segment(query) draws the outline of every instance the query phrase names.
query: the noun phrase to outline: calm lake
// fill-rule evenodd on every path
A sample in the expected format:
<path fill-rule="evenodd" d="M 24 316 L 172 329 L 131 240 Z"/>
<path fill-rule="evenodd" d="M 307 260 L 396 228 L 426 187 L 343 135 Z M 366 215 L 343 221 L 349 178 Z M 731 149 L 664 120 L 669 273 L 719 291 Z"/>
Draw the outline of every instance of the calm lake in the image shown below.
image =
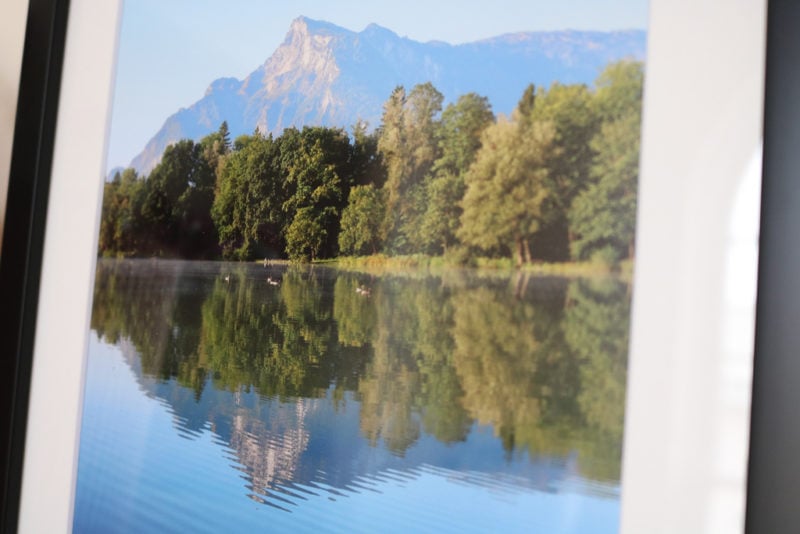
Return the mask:
<path fill-rule="evenodd" d="M 574 279 L 456 270 L 435 276 L 413 271 L 379 276 L 321 267 L 142 260 L 99 261 L 91 326 L 74 521 L 74 532 L 486 532 L 609 533 L 618 531 L 621 457 L 631 286 L 614 278 Z"/>

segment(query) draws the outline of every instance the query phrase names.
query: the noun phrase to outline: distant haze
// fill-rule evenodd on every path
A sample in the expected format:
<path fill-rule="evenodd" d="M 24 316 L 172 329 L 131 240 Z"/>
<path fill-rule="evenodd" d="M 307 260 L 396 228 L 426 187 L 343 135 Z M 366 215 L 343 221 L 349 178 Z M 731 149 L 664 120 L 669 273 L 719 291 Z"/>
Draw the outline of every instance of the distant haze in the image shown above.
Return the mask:
<path fill-rule="evenodd" d="M 240 0 L 225 2 L 186 0 L 138 0 L 124 5 L 108 157 L 109 167 L 128 164 L 173 112 L 200 99 L 212 80 L 222 77 L 244 78 L 273 53 L 284 38 L 292 20 L 302 13 L 315 20 L 327 20 L 351 30 L 360 31 L 373 22 L 419 42 L 435 40 L 458 44 L 508 33 L 565 29 L 594 30 L 645 29 L 647 20 L 647 0 L 574 0 L 559 2 L 536 0 L 495 0 L 489 4 L 472 0 L 435 2 L 410 0 L 398 3 L 343 0 L 335 3 L 317 0 L 278 2 L 271 0 Z"/>
<path fill-rule="evenodd" d="M 637 30 L 610 32 L 566 31 L 510 34 L 456 46 L 438 42 L 422 43 L 401 37 L 390 30 L 374 24 L 357 33 L 326 22 L 299 17 L 292 22 L 284 41 L 266 61 L 242 81 L 235 78 L 220 78 L 211 83 L 202 99 L 172 114 L 130 164 L 141 173 L 148 173 L 157 163 L 167 145 L 185 138 L 197 140 L 217 129 L 222 121 L 227 121 L 232 137 L 258 130 L 279 135 L 285 128 L 318 125 L 349 128 L 358 121 L 365 121 L 373 128 L 380 123 L 383 104 L 395 86 L 403 85 L 410 89 L 414 84 L 430 81 L 443 93 L 446 103 L 453 102 L 462 94 L 473 92 L 488 97 L 496 113 L 510 114 L 528 83 L 547 86 L 554 82 L 590 84 L 608 62 L 626 58 L 642 59 L 645 51 L 645 32 Z"/>

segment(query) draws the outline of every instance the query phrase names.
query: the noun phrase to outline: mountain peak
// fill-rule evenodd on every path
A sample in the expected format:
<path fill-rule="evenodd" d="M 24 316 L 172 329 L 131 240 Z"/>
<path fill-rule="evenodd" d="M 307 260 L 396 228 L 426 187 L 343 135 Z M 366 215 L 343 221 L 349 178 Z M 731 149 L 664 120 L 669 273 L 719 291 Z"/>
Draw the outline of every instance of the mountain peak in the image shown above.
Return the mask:
<path fill-rule="evenodd" d="M 591 84 L 604 65 L 625 57 L 643 57 L 646 41 L 644 32 L 561 32 L 512 34 L 455 46 L 435 42 L 419 43 L 374 23 L 357 32 L 330 23 L 301 16 L 292 21 L 284 42 L 255 70 L 241 82 L 233 78 L 221 78 L 213 81 L 202 99 L 170 116 L 131 164 L 142 174 L 150 172 L 160 159 L 166 146 L 182 138 L 198 139 L 217 130 L 223 120 L 227 120 L 232 137 L 258 129 L 278 135 L 289 126 L 316 125 L 346 127 L 362 119 L 376 126 L 381 120 L 383 103 L 397 85 L 408 87 L 430 81 L 445 96 L 445 103 L 454 102 L 460 95 L 470 92 L 488 96 L 496 113 L 510 114 L 529 83 L 545 87 L 554 82 Z"/>
<path fill-rule="evenodd" d="M 311 19 L 305 16 L 299 16 L 293 20 L 290 26 L 289 35 L 298 34 L 302 35 L 317 34 L 346 33 L 352 33 L 345 29 L 329 22 Z"/>
<path fill-rule="evenodd" d="M 395 39 L 399 37 L 396 33 L 391 30 L 379 25 L 375 23 L 371 23 L 363 29 L 359 34 L 369 39 Z"/>

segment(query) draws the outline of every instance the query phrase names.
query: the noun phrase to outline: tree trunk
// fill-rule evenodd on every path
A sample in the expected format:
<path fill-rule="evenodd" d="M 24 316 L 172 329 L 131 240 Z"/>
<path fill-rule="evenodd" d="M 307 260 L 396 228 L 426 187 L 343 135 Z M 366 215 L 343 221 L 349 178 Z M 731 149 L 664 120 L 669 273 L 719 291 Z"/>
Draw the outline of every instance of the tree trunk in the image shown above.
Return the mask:
<path fill-rule="evenodd" d="M 525 259 L 526 263 L 531 263 L 532 261 L 532 257 L 531 257 L 529 241 L 528 239 L 523 239 L 524 251 Z"/>
<path fill-rule="evenodd" d="M 568 233 L 567 254 L 567 260 L 577 260 L 578 258 L 574 256 L 573 247 L 573 243 L 575 239 L 575 234 L 570 227 L 567 233 Z"/>
<path fill-rule="evenodd" d="M 524 240 L 520 237 L 516 237 L 516 266 L 521 267 L 524 262 L 524 249 L 523 242 Z"/>

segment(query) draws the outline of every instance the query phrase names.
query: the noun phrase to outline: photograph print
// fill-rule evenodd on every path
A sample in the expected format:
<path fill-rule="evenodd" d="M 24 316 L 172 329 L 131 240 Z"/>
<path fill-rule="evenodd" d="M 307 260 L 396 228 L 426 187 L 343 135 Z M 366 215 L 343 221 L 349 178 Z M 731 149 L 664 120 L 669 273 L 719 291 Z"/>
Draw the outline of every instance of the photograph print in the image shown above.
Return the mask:
<path fill-rule="evenodd" d="M 73 525 L 74 532 L 309 532 L 618 532 L 621 470 L 647 17 L 646 1 L 404 2 L 389 6 L 363 0 L 278 2 L 210 2 L 127 0 L 122 15 L 92 309 Z"/>

